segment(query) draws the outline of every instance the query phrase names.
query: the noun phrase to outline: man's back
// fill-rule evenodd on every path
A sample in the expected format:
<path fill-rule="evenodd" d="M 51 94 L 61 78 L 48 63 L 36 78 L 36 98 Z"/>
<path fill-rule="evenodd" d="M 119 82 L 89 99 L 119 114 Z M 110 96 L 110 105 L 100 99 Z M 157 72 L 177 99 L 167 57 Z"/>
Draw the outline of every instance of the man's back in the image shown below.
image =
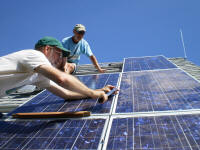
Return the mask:
<path fill-rule="evenodd" d="M 50 63 L 44 55 L 44 54 L 38 51 L 29 49 L 31 50 L 22 50 L 18 52 L 13 53 L 2 57 L 0 57 L 0 97 L 4 95 L 5 95 L 6 91 L 10 90 L 10 89 L 24 85 L 33 83 L 33 84 L 37 82 L 39 76 L 41 76 L 34 72 L 34 69 L 40 65 L 44 64 L 51 65 Z M 45 77 L 40 77 L 43 78 Z"/>

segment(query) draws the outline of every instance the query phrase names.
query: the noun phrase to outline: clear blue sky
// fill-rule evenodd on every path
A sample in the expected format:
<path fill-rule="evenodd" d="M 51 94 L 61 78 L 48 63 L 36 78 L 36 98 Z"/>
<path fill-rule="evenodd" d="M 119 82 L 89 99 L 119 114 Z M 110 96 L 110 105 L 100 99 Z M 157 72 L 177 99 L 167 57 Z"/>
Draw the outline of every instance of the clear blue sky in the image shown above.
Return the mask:
<path fill-rule="evenodd" d="M 19 50 L 32 48 L 37 40 L 44 36 L 53 36 L 60 40 L 65 37 L 72 35 L 73 26 L 78 23 L 85 24 L 87 31 L 85 38 L 89 43 L 94 53 L 100 62 L 107 62 L 122 61 L 124 57 L 150 56 L 162 54 L 168 57 L 183 57 L 183 49 L 180 37 L 179 29 L 182 28 L 188 57 L 187 58 L 200 66 L 200 1 L 198 0 L 83 0 L 1 0 L 0 5 L 0 56 Z M 81 63 L 90 63 L 89 59 L 82 55 Z"/>

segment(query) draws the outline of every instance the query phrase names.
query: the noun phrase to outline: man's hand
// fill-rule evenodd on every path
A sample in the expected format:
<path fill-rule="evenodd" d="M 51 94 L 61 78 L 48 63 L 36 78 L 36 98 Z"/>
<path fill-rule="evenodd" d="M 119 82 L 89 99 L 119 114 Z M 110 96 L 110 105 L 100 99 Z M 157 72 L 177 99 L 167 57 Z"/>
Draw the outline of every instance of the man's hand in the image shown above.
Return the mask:
<path fill-rule="evenodd" d="M 70 74 L 74 71 L 75 67 L 74 63 L 67 63 L 67 61 L 63 67 L 63 71 L 69 74 Z"/>
<path fill-rule="evenodd" d="M 101 99 L 104 101 L 102 103 L 106 102 L 108 100 L 108 96 L 106 95 L 104 91 L 100 90 L 94 90 L 92 96 L 90 96 L 94 99 Z"/>
<path fill-rule="evenodd" d="M 98 62 L 95 56 L 93 55 L 89 57 L 91 58 L 90 59 L 97 70 L 101 73 L 105 73 L 106 71 L 106 69 L 102 69 L 98 63 Z"/>
<path fill-rule="evenodd" d="M 111 85 L 107 85 L 101 89 L 100 90 L 104 91 L 106 93 L 110 92 L 113 88 L 114 88 L 116 87 Z M 118 94 L 116 93 L 120 90 L 118 90 L 113 94 Z"/>
<path fill-rule="evenodd" d="M 68 64 L 66 62 L 63 66 L 62 70 L 65 72 L 67 72 Z"/>
<path fill-rule="evenodd" d="M 102 91 L 107 97 L 109 97 L 105 94 L 109 92 L 114 88 L 116 87 L 111 85 L 107 85 L 101 89 L 97 89 L 96 91 Z M 106 99 L 100 98 L 98 99 L 102 99 L 98 102 L 102 103 L 106 102 L 108 99 L 109 98 Z M 113 94 L 118 94 L 116 93 L 120 90 L 118 90 Z"/>
<path fill-rule="evenodd" d="M 100 68 L 98 70 L 100 73 L 104 73 L 108 70 Z"/>

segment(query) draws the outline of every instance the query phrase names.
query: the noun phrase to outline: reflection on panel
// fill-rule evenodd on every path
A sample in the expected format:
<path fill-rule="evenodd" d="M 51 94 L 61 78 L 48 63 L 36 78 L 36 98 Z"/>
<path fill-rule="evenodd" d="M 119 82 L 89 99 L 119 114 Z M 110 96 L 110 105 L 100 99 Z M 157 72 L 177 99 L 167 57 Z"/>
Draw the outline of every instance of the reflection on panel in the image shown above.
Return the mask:
<path fill-rule="evenodd" d="M 27 149 L 25 150 L 34 149 L 71 149 L 69 148 L 78 149 L 97 149 L 99 144 L 101 135 L 104 127 L 105 121 L 104 119 L 94 119 L 92 120 L 81 120 L 45 121 L 16 121 L 14 122 L 10 121 L 6 122 L 0 121 L 0 149 Z"/>
<path fill-rule="evenodd" d="M 151 57 L 146 57 L 130 58 L 126 58 L 125 60 L 123 72 L 132 71 L 150 70 L 161 69 L 177 68 L 177 67 L 164 57 L 162 56 L 155 56 Z"/>
<path fill-rule="evenodd" d="M 173 69 L 171 70 L 153 71 L 133 72 L 123 73 L 117 105 L 116 111 L 117 113 L 136 112 L 158 111 L 175 110 L 198 109 L 200 108 L 200 83 L 195 80 L 179 69 Z"/>
<path fill-rule="evenodd" d="M 126 149 L 133 150 L 142 150 L 146 149 L 151 150 L 164 150 L 162 149 L 169 150 L 196 150 L 200 149 L 200 116 L 194 115 L 188 116 L 173 116 L 151 117 L 129 118 L 114 119 L 112 125 L 108 142 L 107 149 L 110 150 Z"/>
<path fill-rule="evenodd" d="M 109 113 L 112 102 L 113 97 L 111 96 L 107 102 L 103 104 L 98 104 L 97 100 L 91 99 L 71 100 L 73 101 L 67 100 L 65 100 L 47 91 L 45 91 L 40 94 L 20 107 L 15 110 L 8 115 L 10 115 L 14 113 L 25 112 L 54 112 L 58 111 L 59 112 L 80 111 L 90 111 L 93 113 Z M 118 80 L 119 74 L 103 74 L 101 75 L 94 75 L 82 76 L 78 77 L 79 79 L 89 87 L 93 89 L 103 88 L 102 87 L 108 84 L 116 86 Z"/>

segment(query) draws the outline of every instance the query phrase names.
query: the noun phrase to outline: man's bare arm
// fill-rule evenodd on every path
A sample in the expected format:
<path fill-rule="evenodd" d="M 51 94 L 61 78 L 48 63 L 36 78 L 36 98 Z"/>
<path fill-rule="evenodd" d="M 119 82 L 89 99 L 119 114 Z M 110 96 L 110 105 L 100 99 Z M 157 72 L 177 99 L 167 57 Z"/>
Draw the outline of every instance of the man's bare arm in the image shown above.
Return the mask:
<path fill-rule="evenodd" d="M 60 97 L 67 100 L 75 100 L 82 99 L 91 98 L 86 95 L 81 94 L 76 92 L 71 91 L 64 88 L 63 88 L 55 83 L 51 83 L 50 87 L 47 88 L 47 90 Z M 108 85 L 100 89 L 96 89 L 96 91 L 104 91 L 106 93 L 113 89 L 115 87 L 111 85 Z"/>
<path fill-rule="evenodd" d="M 100 65 L 99 65 L 97 60 L 95 56 L 93 55 L 89 57 L 91 58 L 90 59 L 93 64 L 98 71 L 102 73 L 103 73 L 107 70 L 101 68 Z"/>
<path fill-rule="evenodd" d="M 60 71 L 57 69 L 51 66 L 47 65 L 41 65 L 35 69 L 35 71 L 41 74 L 58 84 L 58 85 L 71 91 L 73 91 L 94 99 L 101 97 L 107 99 L 106 94 L 102 91 L 97 91 L 90 89 L 82 83 L 76 78 L 71 75 L 65 73 Z"/>
<path fill-rule="evenodd" d="M 51 86 L 47 88 L 47 90 L 60 97 L 67 100 L 72 100 L 83 99 L 90 98 L 85 95 L 75 92 L 71 91 L 61 87 L 61 86 L 58 85 L 54 83 L 55 84 L 51 84 Z"/>

